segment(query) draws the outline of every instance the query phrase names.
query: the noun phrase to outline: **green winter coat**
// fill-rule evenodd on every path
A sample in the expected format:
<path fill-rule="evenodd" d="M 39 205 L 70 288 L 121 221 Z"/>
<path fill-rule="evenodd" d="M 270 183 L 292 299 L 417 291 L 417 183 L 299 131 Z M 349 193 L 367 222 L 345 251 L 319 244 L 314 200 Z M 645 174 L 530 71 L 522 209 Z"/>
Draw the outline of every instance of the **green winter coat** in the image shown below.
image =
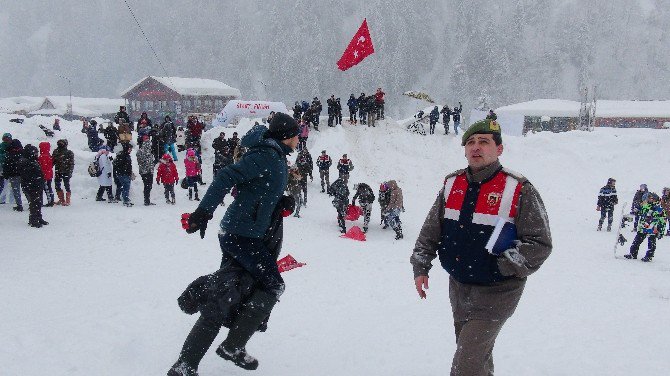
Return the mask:
<path fill-rule="evenodd" d="M 638 224 L 637 231 L 638 233 L 653 234 L 665 234 L 666 228 L 666 213 L 660 205 L 656 203 L 644 203 L 641 208 L 639 213 L 640 217 Z"/>

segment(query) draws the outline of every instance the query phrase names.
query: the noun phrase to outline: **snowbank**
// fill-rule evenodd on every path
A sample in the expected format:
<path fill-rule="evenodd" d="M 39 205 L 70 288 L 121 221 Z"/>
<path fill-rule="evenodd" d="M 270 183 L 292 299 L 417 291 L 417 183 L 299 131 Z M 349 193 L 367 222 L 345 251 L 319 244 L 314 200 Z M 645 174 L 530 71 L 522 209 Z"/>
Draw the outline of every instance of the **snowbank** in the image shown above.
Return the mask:
<path fill-rule="evenodd" d="M 95 180 L 86 175 L 86 166 L 93 154 L 86 149 L 86 138 L 77 122 L 67 122 L 57 137 L 68 137 L 76 158 L 72 207 L 44 209 L 44 217 L 52 224 L 38 231 L 27 227 L 27 213 L 14 213 L 8 205 L 0 205 L 3 241 L 0 275 L 4 301 L 0 317 L 0 335 L 5 345 L 0 361 L 7 375 L 163 375 L 178 356 L 179 350 L 195 319 L 180 312 L 175 301 L 185 286 L 196 277 L 215 270 L 221 260 L 215 228 L 226 207 L 218 209 L 204 240 L 180 230 L 180 213 L 192 211 L 196 205 L 186 199 L 184 190 L 178 189 L 176 207 L 162 203 L 162 187 L 155 186 L 152 194 L 157 206 L 128 208 L 94 201 Z M 289 253 L 307 266 L 283 274 L 288 287 L 270 320 L 268 331 L 253 338 L 247 349 L 261 360 L 257 375 L 431 375 L 447 373 L 455 346 L 448 295 L 448 278 L 437 262 L 432 270 L 427 302 L 417 299 L 408 258 L 421 225 L 447 173 L 466 166 L 459 136 L 415 136 L 390 119 L 377 123 L 377 128 L 347 125 L 310 133 L 308 144 L 314 158 L 325 148 L 335 161 L 346 152 L 355 164 L 349 183 L 366 182 L 376 190 L 382 180 L 397 179 L 404 192 L 406 212 L 401 215 L 406 239 L 394 242 L 392 232 L 380 229 L 378 205 L 374 209 L 366 243 L 340 239 L 330 198 L 319 192 L 318 175 L 309 185 L 308 206 L 301 211 L 302 218 L 286 218 L 284 254 Z M 595 231 L 598 217 L 595 207 L 597 193 L 608 177 L 616 177 L 621 202 L 630 201 L 640 182 L 657 192 L 670 183 L 657 167 L 669 165 L 670 132 L 647 129 L 597 129 L 593 132 L 539 133 L 521 137 L 506 137 L 502 164 L 524 174 L 539 189 L 548 210 L 555 250 L 541 270 L 530 277 L 516 313 L 506 324 L 497 340 L 494 354 L 497 373 L 507 375 L 666 375 L 670 360 L 665 354 L 670 326 L 662 324 L 670 302 L 670 243 L 662 239 L 653 263 L 613 259 L 614 234 Z M 0 114 L 0 129 L 31 143 L 46 139 L 37 127 L 38 117 L 29 119 L 22 125 L 8 122 L 8 116 Z M 248 374 L 209 352 L 200 366 L 200 375 Z M 211 181 L 211 141 L 222 129 L 229 137 L 234 129 L 214 128 L 204 134 L 205 181 Z M 643 164 L 638 159 L 640 149 L 655 156 L 654 164 Z M 140 202 L 141 181 L 132 182 L 133 201 Z M 243 119 L 237 129 L 241 136 L 254 122 Z M 180 152 L 179 171 L 184 172 Z M 214 344 L 224 339 L 225 329 Z M 333 167 L 331 181 L 338 175 Z"/>

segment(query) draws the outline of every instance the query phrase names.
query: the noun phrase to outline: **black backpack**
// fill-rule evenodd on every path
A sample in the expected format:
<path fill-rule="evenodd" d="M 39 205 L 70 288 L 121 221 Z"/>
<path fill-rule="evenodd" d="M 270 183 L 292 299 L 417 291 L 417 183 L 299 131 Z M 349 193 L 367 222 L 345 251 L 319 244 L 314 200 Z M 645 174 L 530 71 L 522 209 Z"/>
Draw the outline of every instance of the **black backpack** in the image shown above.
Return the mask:
<path fill-rule="evenodd" d="M 93 161 L 89 164 L 88 168 L 88 172 L 91 177 L 99 177 L 102 173 L 102 171 L 99 164 L 99 156 L 96 156 Z"/>

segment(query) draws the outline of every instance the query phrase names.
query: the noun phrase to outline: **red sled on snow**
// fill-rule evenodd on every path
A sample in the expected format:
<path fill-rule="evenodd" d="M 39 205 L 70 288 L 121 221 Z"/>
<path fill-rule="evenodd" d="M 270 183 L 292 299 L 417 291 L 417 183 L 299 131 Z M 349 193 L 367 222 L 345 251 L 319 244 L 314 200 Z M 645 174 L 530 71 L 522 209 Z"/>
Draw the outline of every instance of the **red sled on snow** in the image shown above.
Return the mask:
<path fill-rule="evenodd" d="M 280 273 L 287 271 L 304 266 L 307 264 L 298 262 L 297 261 L 294 257 L 289 254 L 288 255 L 282 258 L 277 261 L 278 269 Z"/>
<path fill-rule="evenodd" d="M 344 234 L 339 237 L 343 238 L 347 238 L 359 241 L 366 241 L 366 236 L 361 229 L 357 226 L 353 226 Z"/>
<path fill-rule="evenodd" d="M 354 221 L 358 220 L 362 213 L 363 212 L 361 207 L 353 205 L 348 205 L 347 210 L 347 212 L 345 218 L 348 221 Z"/>

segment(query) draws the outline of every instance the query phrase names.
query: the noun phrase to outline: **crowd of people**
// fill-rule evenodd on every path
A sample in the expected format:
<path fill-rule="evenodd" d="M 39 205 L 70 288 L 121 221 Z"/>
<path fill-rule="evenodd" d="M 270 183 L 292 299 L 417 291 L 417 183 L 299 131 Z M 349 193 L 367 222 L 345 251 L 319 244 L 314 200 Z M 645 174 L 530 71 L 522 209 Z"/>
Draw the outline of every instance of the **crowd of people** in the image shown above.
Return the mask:
<path fill-rule="evenodd" d="M 346 103 L 349 111 L 349 123 L 355 125 L 359 123 L 375 127 L 375 120 L 384 119 L 385 100 L 384 98 L 385 94 L 380 87 L 376 91 L 373 95 L 367 95 L 363 92 L 357 97 L 352 93 Z M 314 97 L 311 104 L 304 100 L 295 102 L 293 109 L 293 118 L 301 124 L 303 123 L 317 131 L 319 130 L 320 121 L 319 117 L 324 109 L 318 97 Z M 343 118 L 343 106 L 340 98 L 332 94 L 327 103 L 328 126 L 331 127 L 342 124 Z"/>
<path fill-rule="evenodd" d="M 664 187 L 660 196 L 656 193 L 649 191 L 646 184 L 641 184 L 633 198 L 630 213 L 633 222 L 632 231 L 636 233 L 628 254 L 623 256 L 627 259 L 637 259 L 639 248 L 646 238 L 648 245 L 646 255 L 640 259 L 644 262 L 650 262 L 654 258 L 656 247 L 656 241 L 670 234 L 669 218 L 670 208 L 670 188 Z M 619 202 L 616 187 L 616 182 L 615 178 L 609 178 L 606 184 L 599 191 L 596 210 L 600 212 L 600 217 L 596 231 L 602 231 L 605 220 L 607 219 L 606 231 L 612 231 L 614 208 Z M 620 220 L 622 229 L 626 224 L 627 216 Z"/>

